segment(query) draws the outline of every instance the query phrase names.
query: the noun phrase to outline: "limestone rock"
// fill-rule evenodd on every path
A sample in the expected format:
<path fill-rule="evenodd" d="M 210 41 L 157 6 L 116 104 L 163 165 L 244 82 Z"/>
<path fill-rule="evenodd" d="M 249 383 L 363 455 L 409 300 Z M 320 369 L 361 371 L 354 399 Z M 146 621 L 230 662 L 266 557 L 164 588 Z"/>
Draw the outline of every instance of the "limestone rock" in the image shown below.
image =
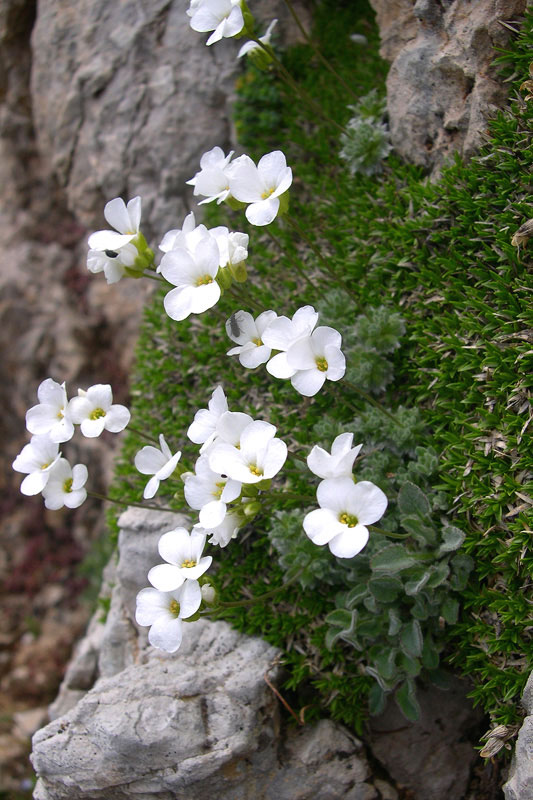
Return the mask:
<path fill-rule="evenodd" d="M 329 800 L 373 800 L 377 797 L 361 742 L 340 726 L 326 720 L 309 727 L 280 731 L 279 702 L 265 680 L 266 672 L 274 682 L 279 675 L 278 650 L 257 638 L 240 634 L 224 622 L 201 620 L 185 625 L 183 645 L 174 656 L 147 647 L 145 628 L 140 631 L 133 618 L 135 594 L 146 585 L 146 573 L 158 561 L 157 544 L 162 533 L 186 522 L 180 515 L 131 509 L 120 516 L 119 561 L 107 569 L 105 592 L 111 591 L 111 607 L 105 624 L 95 616 L 69 667 L 59 697 L 52 709 L 54 720 L 34 736 L 32 762 L 39 778 L 34 797 L 38 800 L 128 800 L 134 796 L 147 800 L 213 800 L 245 800 L 251 796 L 260 800 Z"/>
<path fill-rule="evenodd" d="M 460 0 L 417 0 L 414 4 L 408 0 L 370 0 L 376 12 L 382 40 L 381 55 L 392 62 L 387 81 L 387 101 L 392 142 L 397 152 L 409 161 L 437 171 L 455 150 L 469 158 L 480 146 L 493 108 L 504 103 L 507 93 L 492 64 L 496 55 L 495 48 L 504 47 L 510 33 L 500 22 L 515 19 L 526 9 L 526 0 L 477 0 L 471 3 Z"/>
<path fill-rule="evenodd" d="M 503 788 L 506 800 L 533 800 L 533 672 L 529 678 L 524 691 L 522 702 L 527 714 L 518 735 L 508 780 Z"/>
<path fill-rule="evenodd" d="M 409 790 L 409 797 L 413 800 L 448 800 L 465 796 L 472 764 L 479 756 L 468 739 L 468 731 L 479 724 L 483 716 L 480 710 L 474 710 L 466 696 L 468 687 L 462 681 L 454 680 L 449 691 L 442 691 L 435 687 L 419 688 L 416 693 L 422 710 L 420 720 L 415 724 L 407 722 L 391 698 L 383 714 L 371 720 L 371 747 L 373 755 L 383 764 L 397 784 Z"/>

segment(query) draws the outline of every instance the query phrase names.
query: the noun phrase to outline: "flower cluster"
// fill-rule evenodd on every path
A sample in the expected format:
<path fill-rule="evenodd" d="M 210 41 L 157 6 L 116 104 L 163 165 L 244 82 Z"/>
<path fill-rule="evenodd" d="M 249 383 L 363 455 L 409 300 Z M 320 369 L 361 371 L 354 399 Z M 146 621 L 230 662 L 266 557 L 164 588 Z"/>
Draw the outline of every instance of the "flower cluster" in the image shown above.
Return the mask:
<path fill-rule="evenodd" d="M 241 310 L 233 314 L 226 324 L 227 335 L 239 346 L 230 349 L 227 355 L 238 355 L 240 363 L 246 368 L 254 368 L 265 362 L 268 373 L 278 378 L 290 378 L 293 387 L 304 396 L 314 396 L 322 387 L 326 380 L 337 381 L 344 377 L 346 366 L 345 358 L 341 350 L 342 338 L 339 332 L 328 326 L 315 327 L 318 320 L 318 314 L 312 306 L 304 306 L 297 310 L 291 319 L 278 315 L 273 311 L 265 311 L 254 320 L 250 313 Z M 272 350 L 279 351 L 272 356 Z"/>
<path fill-rule="evenodd" d="M 193 530 L 190 534 L 185 528 L 177 528 L 163 534 L 159 541 L 158 550 L 165 563 L 153 567 L 148 574 L 148 579 L 152 586 L 143 589 L 137 594 L 136 613 L 136 622 L 142 626 L 149 626 L 148 640 L 154 647 L 173 653 L 177 651 L 182 641 L 182 620 L 192 621 L 203 604 L 212 606 L 216 601 L 216 592 L 211 582 L 203 577 L 212 562 L 212 556 L 202 556 L 206 535 Z"/>
<path fill-rule="evenodd" d="M 279 213 L 283 213 L 288 208 L 288 191 L 292 183 L 292 170 L 287 165 L 285 155 L 280 151 L 274 151 L 263 156 L 257 164 L 247 155 L 241 155 L 232 161 L 233 151 L 226 156 L 218 146 L 203 155 L 200 161 L 200 170 L 188 183 L 193 186 L 195 196 L 205 197 L 200 204 L 215 201 L 219 203 L 226 201 L 231 205 L 246 204 L 245 216 L 252 225 L 263 226 L 270 224 Z"/>
<path fill-rule="evenodd" d="M 48 509 L 56 510 L 63 507 L 78 508 L 88 496 L 85 486 L 88 476 L 86 465 L 78 464 L 73 467 L 61 454 L 58 446 L 72 439 L 75 424 L 79 424 L 83 435 L 92 438 L 99 436 L 104 429 L 113 432 L 121 432 L 127 425 L 131 416 L 128 409 L 112 402 L 112 391 L 109 385 L 96 384 L 86 391 L 79 389 L 78 396 L 68 400 L 66 386 L 48 378 L 41 383 L 38 389 L 38 404 L 27 410 L 26 425 L 32 436 L 29 444 L 24 447 L 13 463 L 13 469 L 26 475 L 21 485 L 21 493 L 31 496 L 41 492 Z"/>
<path fill-rule="evenodd" d="M 141 216 L 141 199 L 138 195 L 126 204 L 121 198 L 116 198 L 107 203 L 104 210 L 105 219 L 115 229 L 96 231 L 88 239 L 89 251 L 87 259 L 87 267 L 91 273 L 103 272 L 109 284 L 117 282 L 124 276 L 137 278 L 142 276 L 144 272 L 153 262 L 154 254 L 139 229 Z"/>
<path fill-rule="evenodd" d="M 335 439 L 329 453 L 318 446 L 314 446 L 307 459 L 308 468 L 322 479 L 317 489 L 317 498 L 320 508 L 310 512 L 305 516 L 303 524 L 304 531 L 314 544 L 321 545 L 328 544 L 331 553 L 340 558 L 351 558 L 359 553 L 366 545 L 369 537 L 368 526 L 378 521 L 383 515 L 387 507 L 387 498 L 383 491 L 369 481 L 354 482 L 352 472 L 353 464 L 362 446 L 352 447 L 353 433 L 343 433 Z"/>
<path fill-rule="evenodd" d="M 222 289 L 231 286 L 233 280 L 240 282 L 246 280 L 246 259 L 248 255 L 248 235 L 240 232 L 230 232 L 227 228 L 222 226 L 209 230 L 202 224 L 196 226 L 192 211 L 186 218 L 181 229 L 172 230 L 166 233 L 160 245 L 164 254 L 157 270 L 174 288 L 164 297 L 164 308 L 170 318 L 179 321 L 186 319 L 192 313 L 201 313 L 215 305 L 220 298 Z"/>

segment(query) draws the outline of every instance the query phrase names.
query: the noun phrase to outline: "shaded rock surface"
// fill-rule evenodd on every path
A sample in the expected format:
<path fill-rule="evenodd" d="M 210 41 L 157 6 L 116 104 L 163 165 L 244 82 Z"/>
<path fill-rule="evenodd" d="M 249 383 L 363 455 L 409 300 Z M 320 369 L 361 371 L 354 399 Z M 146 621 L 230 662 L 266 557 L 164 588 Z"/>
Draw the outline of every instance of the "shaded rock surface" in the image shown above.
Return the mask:
<path fill-rule="evenodd" d="M 216 798 L 220 800 L 312 800 L 373 800 L 378 798 L 361 743 L 342 727 L 324 719 L 316 725 L 285 729 L 280 720 L 278 701 L 265 680 L 266 672 L 274 682 L 279 676 L 278 651 L 260 639 L 239 634 L 224 622 L 199 621 L 186 625 L 182 647 L 172 656 L 147 646 L 146 629 L 139 629 L 133 619 L 135 594 L 146 585 L 146 571 L 158 561 L 157 543 L 162 533 L 185 522 L 180 515 L 129 510 L 120 518 L 119 561 L 107 569 L 105 591 L 112 591 L 110 611 L 104 625 L 95 616 L 70 665 L 58 699 L 51 709 L 54 720 L 34 735 L 32 761 L 39 778 L 35 793 L 36 800 L 125 800 L 132 797 L 162 800 Z"/>
<path fill-rule="evenodd" d="M 397 152 L 409 161 L 437 171 L 454 151 L 469 157 L 481 146 L 487 127 L 487 121 L 494 109 L 505 102 L 507 91 L 492 63 L 496 55 L 495 48 L 504 47 L 511 33 L 501 22 L 516 21 L 526 8 L 527 0 L 415 0 L 369 0 L 376 12 L 382 41 L 381 54 L 392 63 L 387 80 L 387 102 L 392 142 Z"/>
<path fill-rule="evenodd" d="M 513 759 L 510 769 L 508 780 L 503 788 L 506 800 L 533 800 L 533 672 L 529 678 L 524 691 L 522 702 L 523 706 L 526 711 L 526 716 L 519 732 L 515 747 Z"/>
<path fill-rule="evenodd" d="M 471 741 L 475 742 L 479 725 L 483 718 L 482 711 L 472 709 L 471 703 L 466 697 L 469 687 L 465 682 L 454 679 L 449 690 L 443 691 L 435 687 L 419 688 L 416 694 L 421 707 L 421 715 L 418 724 L 408 723 L 393 701 L 389 702 L 383 714 L 371 720 L 371 749 L 374 756 L 381 762 L 398 785 L 409 788 L 411 800 L 458 800 L 466 795 L 472 766 L 479 757 Z"/>

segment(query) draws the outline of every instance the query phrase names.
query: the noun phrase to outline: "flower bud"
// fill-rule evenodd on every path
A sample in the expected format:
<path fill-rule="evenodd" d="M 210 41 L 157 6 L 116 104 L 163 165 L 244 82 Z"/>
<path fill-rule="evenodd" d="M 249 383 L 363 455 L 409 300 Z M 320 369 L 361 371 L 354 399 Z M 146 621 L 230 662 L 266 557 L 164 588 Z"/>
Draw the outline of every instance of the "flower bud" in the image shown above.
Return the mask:
<path fill-rule="evenodd" d="M 243 510 L 245 516 L 249 519 L 257 515 L 261 509 L 261 503 L 257 501 L 253 501 L 244 505 Z"/>
<path fill-rule="evenodd" d="M 223 267 L 225 268 L 220 268 L 216 276 L 216 281 L 222 290 L 229 289 L 232 284 L 232 275 L 227 267 Z"/>
<path fill-rule="evenodd" d="M 235 264 L 229 264 L 228 268 L 232 276 L 236 282 L 240 283 L 244 283 L 247 279 L 247 275 L 246 264 L 243 260 Z"/>

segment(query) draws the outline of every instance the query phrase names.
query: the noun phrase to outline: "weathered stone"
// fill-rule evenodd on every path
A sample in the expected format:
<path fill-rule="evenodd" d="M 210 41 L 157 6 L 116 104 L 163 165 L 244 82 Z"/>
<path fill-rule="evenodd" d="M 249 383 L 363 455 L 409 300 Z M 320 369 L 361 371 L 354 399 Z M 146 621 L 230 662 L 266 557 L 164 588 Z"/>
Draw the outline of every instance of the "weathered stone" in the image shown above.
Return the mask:
<path fill-rule="evenodd" d="M 377 797 L 361 742 L 340 726 L 324 719 L 316 725 L 280 731 L 279 702 L 265 680 L 266 672 L 274 682 L 279 675 L 278 651 L 260 639 L 239 634 L 224 622 L 199 621 L 185 625 L 183 644 L 173 657 L 147 646 L 146 629 L 139 629 L 134 620 L 135 594 L 147 584 L 146 572 L 160 560 L 156 546 L 161 534 L 187 522 L 182 515 L 130 509 L 120 517 L 119 560 L 107 568 L 105 594 L 111 592 L 111 606 L 104 624 L 96 614 L 68 669 L 58 699 L 52 708 L 53 722 L 34 735 L 32 761 L 39 777 L 35 800 L 125 800 L 135 796 L 147 800 L 184 800 L 194 794 L 195 800 L 242 800 L 252 797 L 262 800 L 337 800 L 372 800 Z"/>
<path fill-rule="evenodd" d="M 471 766 L 479 756 L 468 738 L 469 730 L 478 726 L 483 716 L 480 710 L 475 711 L 466 696 L 468 688 L 462 681 L 454 680 L 450 690 L 442 691 L 434 687 L 418 688 L 417 695 L 421 708 L 420 720 L 416 724 L 407 722 L 393 700 L 389 701 L 384 713 L 371 721 L 371 749 L 373 754 L 385 767 L 397 784 L 408 789 L 412 800 L 446 800 L 463 797 L 468 784 Z"/>
<path fill-rule="evenodd" d="M 503 787 L 506 800 L 533 800 L 533 672 L 529 678 L 523 694 L 522 703 L 527 715 L 518 734 L 508 780 Z"/>
<path fill-rule="evenodd" d="M 456 151 L 468 158 L 479 149 L 493 108 L 504 103 L 507 93 L 492 64 L 496 55 L 495 48 L 504 47 L 511 33 L 500 22 L 517 19 L 526 7 L 526 0 L 481 0 L 466 3 L 462 0 L 417 0 L 414 4 L 408 0 L 371 0 L 371 4 L 376 11 L 382 40 L 381 54 L 392 63 L 387 80 L 387 101 L 392 142 L 398 153 L 408 160 L 436 171 Z"/>

